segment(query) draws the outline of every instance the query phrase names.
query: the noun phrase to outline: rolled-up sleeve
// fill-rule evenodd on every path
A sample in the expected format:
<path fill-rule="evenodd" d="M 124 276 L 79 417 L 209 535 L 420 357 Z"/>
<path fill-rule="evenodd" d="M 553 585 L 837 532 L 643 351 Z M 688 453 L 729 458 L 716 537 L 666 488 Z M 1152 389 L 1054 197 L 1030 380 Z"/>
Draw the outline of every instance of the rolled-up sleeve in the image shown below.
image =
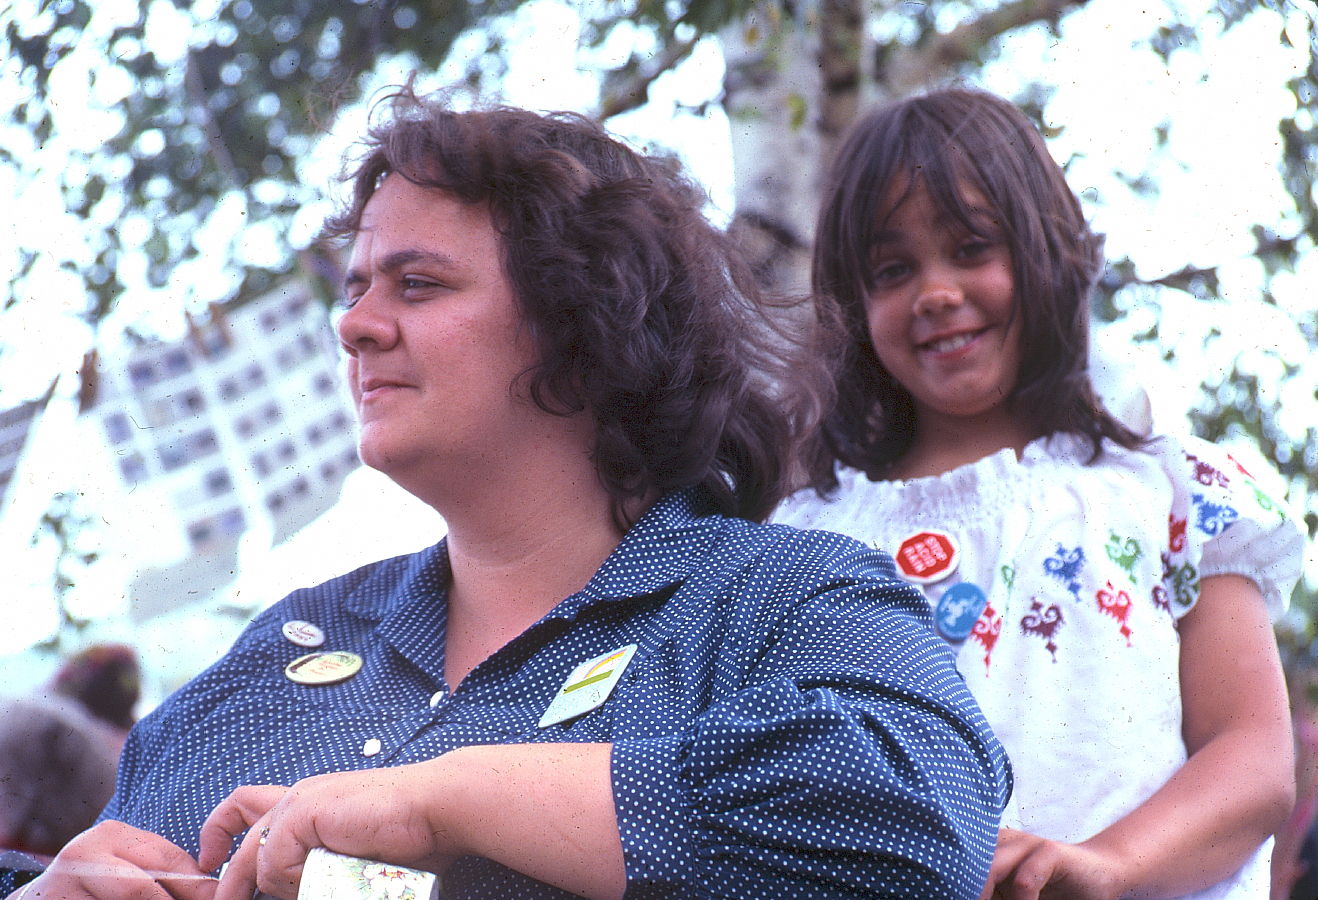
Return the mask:
<path fill-rule="evenodd" d="M 716 700 L 682 735 L 616 741 L 613 750 L 613 787 L 628 874 L 628 897 L 978 897 L 992 858 L 999 816 L 1010 786 L 1005 757 L 954 668 L 950 654 L 928 627 L 927 606 L 915 590 L 877 574 L 887 557 L 862 552 L 852 556 L 835 582 L 813 588 L 790 608 L 746 670 L 741 687 Z M 789 593 L 794 587 L 781 581 L 772 590 Z"/>

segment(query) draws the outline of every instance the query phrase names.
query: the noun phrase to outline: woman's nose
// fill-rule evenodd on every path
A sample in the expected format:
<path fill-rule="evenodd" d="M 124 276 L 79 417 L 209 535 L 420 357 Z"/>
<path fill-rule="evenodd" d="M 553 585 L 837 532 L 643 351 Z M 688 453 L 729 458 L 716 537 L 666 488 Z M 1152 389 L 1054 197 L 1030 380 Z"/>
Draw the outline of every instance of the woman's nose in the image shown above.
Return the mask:
<path fill-rule="evenodd" d="M 353 356 L 363 348 L 386 349 L 396 343 L 398 335 L 397 323 L 388 311 L 387 305 L 377 293 L 367 289 L 340 316 L 336 325 L 339 340 L 345 351 Z"/>

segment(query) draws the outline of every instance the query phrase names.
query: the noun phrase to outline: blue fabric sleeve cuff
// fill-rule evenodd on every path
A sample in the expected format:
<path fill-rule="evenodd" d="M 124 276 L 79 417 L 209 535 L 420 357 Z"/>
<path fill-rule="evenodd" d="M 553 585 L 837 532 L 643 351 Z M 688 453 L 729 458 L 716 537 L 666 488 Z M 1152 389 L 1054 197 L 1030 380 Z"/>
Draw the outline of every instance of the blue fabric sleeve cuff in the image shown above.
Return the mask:
<path fill-rule="evenodd" d="M 687 744 L 681 737 L 669 736 L 660 738 L 615 742 L 612 749 L 611 772 L 618 827 L 622 843 L 628 886 L 626 897 L 655 898 L 678 894 L 688 879 L 694 856 L 692 820 L 694 813 L 682 775 Z"/>

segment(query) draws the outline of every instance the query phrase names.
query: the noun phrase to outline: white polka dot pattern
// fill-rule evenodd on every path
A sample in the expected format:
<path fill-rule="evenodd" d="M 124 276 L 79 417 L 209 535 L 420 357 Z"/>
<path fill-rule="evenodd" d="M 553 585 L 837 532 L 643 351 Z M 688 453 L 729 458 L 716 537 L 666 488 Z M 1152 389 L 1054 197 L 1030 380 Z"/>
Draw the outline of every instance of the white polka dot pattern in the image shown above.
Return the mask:
<path fill-rule="evenodd" d="M 838 535 L 757 525 L 703 513 L 689 494 L 656 503 L 585 588 L 476 668 L 453 693 L 442 680 L 447 561 L 444 545 L 370 566 L 320 586 L 296 592 L 257 617 L 225 658 L 172 696 L 134 730 L 121 761 L 120 790 L 104 814 L 162 834 L 194 853 L 204 816 L 233 788 L 242 783 L 290 783 L 315 773 L 413 763 L 471 743 L 612 742 L 614 792 L 628 875 L 628 897 L 976 897 L 986 876 L 1009 777 L 1004 756 L 932 629 L 920 593 L 894 579 L 890 558 Z M 578 718 L 541 730 L 539 717 L 577 664 L 633 642 L 640 647 L 608 701 Z M 334 685 L 295 685 L 282 674 L 285 664 L 306 652 L 280 634 L 284 621 L 311 621 L 326 633 L 325 650 L 349 650 L 365 660 L 358 675 Z M 484 859 L 464 858 L 447 873 L 444 898 L 553 898 L 570 896 Z"/>

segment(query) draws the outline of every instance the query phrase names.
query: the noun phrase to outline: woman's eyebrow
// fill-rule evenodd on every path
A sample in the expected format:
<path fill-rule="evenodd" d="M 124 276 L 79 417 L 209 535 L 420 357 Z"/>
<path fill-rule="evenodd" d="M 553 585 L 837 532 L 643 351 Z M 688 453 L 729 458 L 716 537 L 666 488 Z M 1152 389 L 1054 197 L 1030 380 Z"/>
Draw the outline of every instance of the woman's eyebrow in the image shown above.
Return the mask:
<path fill-rule="evenodd" d="M 392 274 L 410 265 L 423 263 L 443 268 L 450 268 L 456 265 L 454 258 L 442 252 L 417 249 L 402 249 L 386 255 L 378 264 L 379 271 Z M 369 282 L 369 275 L 361 268 L 352 268 L 347 271 L 344 280 L 344 290 Z"/>

